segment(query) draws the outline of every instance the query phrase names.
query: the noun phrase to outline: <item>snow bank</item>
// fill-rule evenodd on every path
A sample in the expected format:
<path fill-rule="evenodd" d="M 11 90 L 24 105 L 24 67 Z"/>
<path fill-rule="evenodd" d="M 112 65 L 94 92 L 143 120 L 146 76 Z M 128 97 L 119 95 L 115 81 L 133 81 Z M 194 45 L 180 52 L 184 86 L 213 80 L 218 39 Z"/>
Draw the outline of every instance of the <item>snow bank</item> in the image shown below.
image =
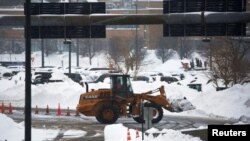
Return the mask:
<path fill-rule="evenodd" d="M 11 119 L 6 116 L 7 115 L 0 114 L 0 129 L 1 133 L 0 136 L 0 140 L 16 141 L 20 141 L 24 139 L 24 128 L 23 123 L 18 124 L 16 123 Z M 32 127 L 32 140 L 41 141 L 49 139 L 52 139 L 56 137 L 58 133 L 59 130 L 51 130 L 33 129 Z"/>
<path fill-rule="evenodd" d="M 156 70 L 157 70 L 161 72 L 173 72 L 177 73 L 179 72 L 183 72 L 181 68 L 183 68 L 183 67 L 180 60 L 179 59 L 177 60 L 170 59 L 172 60 L 169 60 L 155 69 Z"/>
<path fill-rule="evenodd" d="M 148 130 L 147 129 L 146 134 L 149 136 L 144 135 L 144 140 L 147 141 L 164 141 L 168 140 L 175 141 L 201 141 L 199 138 L 190 136 L 191 135 L 185 135 L 178 131 L 166 129 L 164 129 L 160 131 L 158 129 L 152 128 Z M 128 128 L 123 126 L 122 124 L 115 124 L 111 125 L 105 126 L 104 133 L 104 137 L 105 141 L 127 141 L 127 134 Z M 142 134 L 143 133 L 139 132 L 139 138 L 136 138 L 136 130 L 132 129 L 129 129 L 130 134 L 131 138 L 131 141 L 141 141 Z M 160 134 L 156 137 L 153 136 L 153 134 L 158 133 Z"/>
<path fill-rule="evenodd" d="M 249 93 L 250 89 L 250 85 L 238 85 L 223 91 L 217 92 L 212 84 L 207 84 L 208 79 L 206 71 L 192 71 L 184 72 L 181 62 L 184 61 L 188 62 L 188 60 L 181 60 L 176 56 L 169 60 L 163 64 L 161 62 L 155 55 L 155 50 L 149 50 L 144 62 L 145 66 L 142 67 L 142 71 L 157 71 L 167 75 L 183 73 L 186 79 L 179 81 L 180 85 L 176 83 L 167 84 L 166 82 L 162 82 L 158 80 L 152 83 L 148 83 L 140 81 L 136 81 L 132 82 L 133 88 L 135 93 L 140 93 L 155 89 L 163 85 L 165 86 L 165 91 L 168 99 L 172 100 L 186 97 L 196 108 L 196 110 L 181 113 L 179 114 L 193 115 L 201 115 L 205 116 L 216 115 L 223 116 L 229 118 L 239 118 L 243 116 L 250 117 L 250 97 Z M 32 107 L 38 106 L 45 108 L 47 104 L 51 108 L 57 108 L 59 102 L 62 108 L 70 107 L 70 109 L 75 109 L 78 102 L 80 94 L 85 92 L 85 88 L 74 82 L 66 79 L 64 82 L 56 83 L 50 83 L 42 85 L 32 85 Z M 2 79 L 0 82 L 0 101 L 12 101 L 14 106 L 24 106 L 24 73 L 19 74 L 10 80 Z M 47 56 L 45 61 L 47 65 L 61 65 L 63 60 L 64 64 L 68 64 L 68 56 L 67 52 L 62 54 L 55 54 Z M 93 60 L 93 66 L 105 66 L 108 64 L 107 55 L 103 53 L 96 56 Z M 110 88 L 110 83 L 100 83 L 92 84 L 94 83 L 88 85 L 90 89 L 106 88 Z M 195 90 L 188 88 L 187 84 L 192 83 L 190 82 L 202 84 L 202 92 L 198 92 Z M 31 55 L 35 58 L 34 65 L 40 66 L 40 60 L 41 56 L 40 52 L 36 52 Z M 80 64 L 84 67 L 88 67 L 88 58 L 84 57 L 80 59 Z M 194 58 L 198 57 L 199 59 L 205 59 L 195 53 L 191 56 Z M 20 61 L 21 55 L 15 55 L 15 58 Z M 9 56 L 1 55 L 3 60 Z M 165 110 L 164 114 L 173 114 Z M 75 57 L 74 52 L 71 57 Z M 73 65 L 75 60 L 74 58 L 72 63 Z"/>
<path fill-rule="evenodd" d="M 59 102 L 62 108 L 66 108 L 69 106 L 70 109 L 75 109 L 78 103 L 79 99 L 81 93 L 85 92 L 85 88 L 82 87 L 77 83 L 70 81 L 64 81 L 66 82 L 52 83 L 44 84 L 42 85 L 32 86 L 32 105 L 34 108 L 36 104 L 37 105 L 40 107 L 46 107 L 46 105 L 49 105 L 50 108 L 56 108 L 58 105 Z"/>
<path fill-rule="evenodd" d="M 207 93 L 200 95 L 197 96 L 196 99 L 192 100 L 192 102 L 197 108 L 198 109 L 205 111 L 207 113 L 211 113 L 215 115 L 218 115 L 227 117 L 240 118 L 241 116 L 245 116 L 250 117 L 250 94 L 249 96 L 250 88 L 250 84 L 246 85 L 236 85 L 226 90 L 215 93 Z"/>
<path fill-rule="evenodd" d="M 24 128 L 20 125 L 16 123 L 11 119 L 6 116 L 7 115 L 0 114 L 0 129 L 1 133 L 0 136 L 0 140 L 8 140 L 13 141 L 18 140 L 22 140 L 24 136 L 23 137 L 24 132 Z"/>
<path fill-rule="evenodd" d="M 70 79 L 65 77 L 64 82 L 51 83 L 35 85 L 32 85 L 32 107 L 36 106 L 45 108 L 48 104 L 50 108 L 57 108 L 58 104 L 59 103 L 60 103 L 62 108 L 66 108 L 69 106 L 70 109 L 75 109 L 77 104 L 78 104 L 80 94 L 84 92 L 85 92 L 85 88 L 84 88 L 77 83 L 74 82 Z M 13 77 L 13 79 L 11 80 L 6 80 L 4 79 L 0 81 L 0 92 L 1 92 L 0 96 L 0 100 L 3 101 L 7 101 L 12 102 L 13 106 L 24 107 L 25 89 L 24 77 L 20 80 Z M 58 74 L 54 76 L 55 80 L 61 74 Z M 17 80 L 17 83 L 15 83 L 15 80 Z"/>
<path fill-rule="evenodd" d="M 19 123 L 19 124 L 14 122 L 14 121 L 5 115 L 4 115 L 0 113 L 0 130 L 1 132 L 0 137 L 0 141 L 6 141 L 4 140 L 11 141 L 20 141 L 24 140 L 24 122 Z M 86 131 L 78 130 L 72 130 L 62 131 L 58 129 L 54 130 L 50 129 L 43 128 L 45 129 L 38 129 L 32 128 L 32 139 L 33 141 L 37 141 L 52 140 L 56 138 L 58 134 L 62 132 L 63 134 L 63 139 L 74 138 L 82 137 L 86 135 L 87 133 Z"/>

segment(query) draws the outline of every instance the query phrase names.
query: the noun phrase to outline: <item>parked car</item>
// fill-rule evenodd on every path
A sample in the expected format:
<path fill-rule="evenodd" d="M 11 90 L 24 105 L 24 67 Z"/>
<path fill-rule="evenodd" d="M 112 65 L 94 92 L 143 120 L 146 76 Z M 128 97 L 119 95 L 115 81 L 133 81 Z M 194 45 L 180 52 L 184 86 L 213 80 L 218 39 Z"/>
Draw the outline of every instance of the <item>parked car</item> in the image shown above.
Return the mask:
<path fill-rule="evenodd" d="M 133 81 L 141 81 L 152 82 L 153 80 L 151 79 L 154 79 L 148 76 L 137 76 L 133 78 Z"/>
<path fill-rule="evenodd" d="M 49 83 L 58 82 L 62 82 L 64 81 L 59 79 L 57 80 L 56 80 L 52 79 L 54 80 L 49 79 L 45 79 L 41 77 L 39 77 L 35 79 L 35 80 L 31 83 L 35 85 L 40 84 Z"/>
<path fill-rule="evenodd" d="M 113 69 L 102 67 L 91 67 L 89 68 L 85 68 L 83 72 L 81 73 L 84 75 L 93 75 L 98 74 L 99 76 L 103 74 L 110 73 L 121 73 L 121 71 L 119 70 Z"/>
<path fill-rule="evenodd" d="M 13 75 L 14 77 L 14 74 L 10 72 L 6 72 L 2 74 L 2 77 L 6 79 L 10 79 L 8 80 L 12 79 Z"/>
<path fill-rule="evenodd" d="M 38 72 L 53 72 L 59 69 L 61 67 L 49 66 L 43 66 L 45 67 L 41 67 L 31 68 L 34 70 Z"/>
<path fill-rule="evenodd" d="M 35 72 L 34 74 L 34 78 L 32 82 L 32 84 L 36 84 L 35 85 L 37 84 L 41 84 L 48 83 L 50 78 L 52 77 L 52 72 Z"/>
<path fill-rule="evenodd" d="M 75 82 L 80 83 L 82 79 L 81 75 L 78 73 L 69 73 L 71 74 L 67 73 L 63 73 L 66 75 L 70 78 Z"/>
<path fill-rule="evenodd" d="M 159 80 L 164 81 L 170 84 L 171 83 L 179 81 L 177 78 L 168 76 L 162 76 L 164 77 L 160 77 L 162 78 Z"/>
<path fill-rule="evenodd" d="M 63 82 L 63 80 L 59 79 L 51 80 L 52 74 L 54 72 L 35 72 L 35 80 L 34 78 L 33 84 L 42 84 L 50 82 Z M 69 74 L 70 73 L 65 73 L 63 74 L 67 76 L 75 82 L 79 83 L 79 85 L 82 79 L 81 75 L 77 73 L 73 73 Z"/>
<path fill-rule="evenodd" d="M 107 77 L 108 79 L 111 75 L 118 74 L 122 74 L 120 73 L 107 73 L 100 75 L 97 79 L 91 82 L 88 83 L 93 83 L 104 82 Z"/>
<path fill-rule="evenodd" d="M 24 72 L 25 71 L 25 67 L 23 66 L 8 66 L 7 68 L 11 70 L 13 74 L 17 74 L 19 72 Z"/>
<path fill-rule="evenodd" d="M 71 72 L 74 73 L 82 73 L 84 70 L 82 67 L 78 66 L 71 66 Z M 69 72 L 69 67 L 66 67 L 64 70 L 64 72 L 67 72 L 65 73 Z"/>

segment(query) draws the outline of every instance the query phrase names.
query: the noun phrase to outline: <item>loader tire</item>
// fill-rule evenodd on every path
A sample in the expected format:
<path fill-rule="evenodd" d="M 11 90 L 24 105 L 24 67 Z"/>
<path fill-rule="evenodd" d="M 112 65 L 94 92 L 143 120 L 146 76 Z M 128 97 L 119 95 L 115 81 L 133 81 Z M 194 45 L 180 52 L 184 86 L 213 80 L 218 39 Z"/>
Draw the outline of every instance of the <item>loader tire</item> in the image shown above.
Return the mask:
<path fill-rule="evenodd" d="M 146 103 L 145 102 L 144 107 L 150 107 L 154 109 L 153 112 L 154 115 L 153 116 L 152 123 L 154 124 L 160 122 L 163 117 L 163 112 L 162 107 L 159 106 L 159 105 L 151 103 Z M 143 123 L 145 122 L 141 114 L 139 117 L 133 117 L 134 120 L 139 123 Z"/>
<path fill-rule="evenodd" d="M 97 114 L 96 117 L 96 118 L 100 123 L 105 124 L 112 124 L 116 122 L 119 116 L 119 108 L 115 105 L 108 104 L 104 104 L 100 109 Z"/>

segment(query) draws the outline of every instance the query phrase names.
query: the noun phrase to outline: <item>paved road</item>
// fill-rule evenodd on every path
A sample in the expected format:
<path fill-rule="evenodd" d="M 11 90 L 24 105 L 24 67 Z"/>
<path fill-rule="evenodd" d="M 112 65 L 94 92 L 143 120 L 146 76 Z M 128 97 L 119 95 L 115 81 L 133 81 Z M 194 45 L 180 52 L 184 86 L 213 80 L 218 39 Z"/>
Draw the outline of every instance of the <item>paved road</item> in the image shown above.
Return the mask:
<path fill-rule="evenodd" d="M 61 117 L 56 116 L 56 109 L 50 111 L 50 115 L 45 115 L 45 112 L 41 112 L 37 115 L 33 114 L 32 119 L 32 126 L 36 128 L 57 129 L 61 130 L 60 134 L 58 134 L 57 138 L 53 139 L 55 141 L 83 141 L 81 140 L 88 141 L 104 141 L 104 129 L 105 125 L 100 124 L 96 121 L 94 117 L 87 117 L 83 116 L 77 117 L 73 115 L 69 117 L 65 116 L 59 116 Z M 211 118 L 182 116 L 168 115 L 169 116 L 164 116 L 163 120 L 159 123 L 154 125 L 153 126 L 159 129 L 169 129 L 180 130 L 185 134 L 189 134 L 193 136 L 200 137 L 202 140 L 207 141 L 207 130 L 203 129 L 190 131 L 182 131 L 183 130 L 193 128 L 197 128 L 201 126 L 206 126 L 209 124 L 223 124 L 227 123 L 232 124 L 238 121 L 232 120 L 233 119 L 228 120 L 217 118 Z M 76 130 L 80 130 L 87 131 L 87 135 L 83 137 L 79 138 L 71 138 L 65 139 L 62 133 L 66 130 L 72 130 L 72 129 Z M 141 130 L 141 124 L 137 124 L 133 119 L 129 118 L 120 118 L 116 123 L 122 123 L 126 126 L 130 128 Z M 13 114 L 7 115 L 16 121 L 20 122 L 24 120 L 23 111 L 17 110 Z M 65 110 L 63 110 L 63 115 L 65 115 Z M 71 113 L 75 113 L 72 110 Z"/>

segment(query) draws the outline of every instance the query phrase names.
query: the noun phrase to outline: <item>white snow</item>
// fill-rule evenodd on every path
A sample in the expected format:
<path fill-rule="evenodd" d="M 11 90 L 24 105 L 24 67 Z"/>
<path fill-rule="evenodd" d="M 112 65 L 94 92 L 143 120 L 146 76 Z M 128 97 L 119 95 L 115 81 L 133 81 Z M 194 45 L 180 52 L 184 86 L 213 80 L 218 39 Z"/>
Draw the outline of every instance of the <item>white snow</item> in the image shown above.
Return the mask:
<path fill-rule="evenodd" d="M 158 129 L 152 128 L 148 130 L 147 130 L 145 135 L 144 133 L 144 140 L 147 141 L 165 141 L 171 139 L 171 141 L 201 141 L 199 138 L 190 136 L 191 135 L 185 135 L 183 134 L 179 131 L 177 131 L 169 129 L 164 129 L 160 131 Z M 122 124 L 112 124 L 114 125 L 109 125 L 105 127 L 104 132 L 105 137 L 105 141 L 127 141 L 128 132 L 128 128 L 123 126 Z M 131 141 L 141 141 L 142 135 L 143 134 L 139 131 L 138 130 L 139 136 L 140 137 L 136 138 L 136 130 L 132 129 L 129 129 L 129 133 L 131 138 Z M 156 137 L 153 136 L 153 133 L 158 133 L 158 136 Z"/>
<path fill-rule="evenodd" d="M 24 138 L 24 127 L 23 122 L 19 123 L 19 124 L 14 122 L 13 120 L 7 117 L 7 116 L 0 113 L 0 129 L 1 133 L 0 136 L 0 140 L 17 141 L 22 141 Z M 60 131 L 60 130 L 49 129 L 43 128 L 45 129 L 40 129 L 32 128 L 32 140 L 39 141 L 49 140 L 53 140 L 57 136 Z M 85 131 L 77 130 L 68 130 L 64 132 L 64 137 L 62 138 L 67 138 L 82 137 L 86 135 L 86 133 Z"/>
<path fill-rule="evenodd" d="M 250 100 L 249 91 L 250 93 L 250 86 L 249 84 L 247 85 L 236 85 L 233 87 L 229 89 L 216 93 L 208 93 L 201 95 L 197 96 L 192 102 L 197 108 L 207 113 L 211 113 L 215 115 L 218 115 L 227 117 L 240 118 L 241 116 L 245 116 L 249 117 L 250 115 L 250 106 L 248 102 L 246 102 Z M 206 101 L 208 102 L 203 102 Z"/>
<path fill-rule="evenodd" d="M 66 130 L 68 131 L 64 132 L 64 138 L 79 138 L 84 136 L 88 133 L 86 131 L 74 130 Z"/>
<path fill-rule="evenodd" d="M 160 72 L 168 76 L 174 75 L 181 81 L 169 84 L 158 79 L 151 83 L 140 81 L 132 81 L 134 92 L 139 93 L 155 89 L 163 85 L 168 99 L 172 101 L 186 97 L 188 101 L 195 106 L 195 109 L 178 113 L 172 113 L 166 110 L 163 111 L 165 115 L 197 116 L 219 118 L 234 118 L 246 122 L 250 122 L 250 84 L 236 85 L 226 90 L 217 92 L 212 83 L 207 84 L 209 71 L 185 71 L 182 65 L 182 61 L 188 63 L 191 59 L 180 60 L 177 55 L 163 64 L 161 62 L 155 55 L 153 50 L 149 50 L 141 68 L 139 73 Z M 57 108 L 58 104 L 63 108 L 75 109 L 78 103 L 80 94 L 85 92 L 85 88 L 65 77 L 62 73 L 58 72 L 53 75 L 54 80 L 55 79 L 64 77 L 64 82 L 42 84 L 36 85 L 32 85 L 32 107 L 36 106 L 46 108 L 47 104 L 51 108 Z M 23 107 L 25 94 L 24 90 L 25 84 L 24 72 L 21 72 L 10 80 L 1 78 L 0 83 L 0 102 L 5 102 L 6 106 L 10 101 L 14 105 L 12 106 Z M 7 138 L 11 140 L 16 137 L 23 138 L 23 126 L 16 123 L 4 115 L 0 114 L 0 140 Z M 105 126 L 105 141 L 109 141 L 114 140 L 121 141 L 126 139 L 127 128 L 120 124 L 116 125 Z M 171 138 L 171 140 L 199 140 L 199 139 L 184 135 L 178 131 L 168 130 L 164 130 L 165 134 L 153 139 L 151 136 L 146 137 L 150 140 L 155 140 L 159 141 Z M 109 61 L 107 55 L 103 53 L 94 57 L 92 66 L 88 65 L 88 57 L 80 57 L 80 64 L 82 68 L 97 66 L 102 67 L 108 67 Z M 68 61 L 66 52 L 62 54 L 55 54 L 51 55 L 45 59 L 46 65 L 51 66 L 60 66 L 67 67 Z M 42 140 L 55 137 L 59 130 L 39 129 L 32 129 L 34 135 L 41 137 Z M 106 81 L 103 83 L 95 83 L 89 84 L 89 89 L 110 88 L 110 82 Z M 70 138 L 71 137 L 85 136 L 85 131 L 81 131 L 77 132 L 73 131 L 65 131 L 64 133 Z M 36 52 L 31 55 L 35 58 L 32 66 L 41 66 L 40 60 L 41 58 L 40 52 Z M 202 84 L 202 92 L 191 89 L 186 85 L 192 82 Z M 24 61 L 24 54 L 14 55 L 13 53 L 12 57 L 19 61 Z M 0 60 L 8 61 L 9 55 L 0 55 Z M 193 54 L 193 58 L 198 58 L 205 61 L 199 54 Z M 180 80 L 179 74 L 185 74 L 185 80 Z M 135 131 L 131 129 L 131 136 L 133 140 L 135 135 Z M 7 134 L 5 129 L 6 127 L 11 128 Z M 1 67 L 0 66 L 0 71 L 8 71 Z M 148 132 L 162 132 L 160 131 L 151 131 L 157 129 L 153 129 Z M 72 59 L 72 65 L 77 62 L 73 59 Z M 75 55 L 73 52 L 72 56 L 74 59 Z M 11 135 L 15 132 L 15 136 Z"/>
<path fill-rule="evenodd" d="M 179 113 L 180 114 L 198 115 L 207 116 L 214 115 L 223 116 L 229 118 L 239 118 L 243 116 L 250 117 L 250 110 L 249 102 L 250 96 L 248 93 L 250 90 L 250 85 L 237 85 L 224 91 L 216 92 L 213 84 L 207 84 L 208 78 L 208 71 L 196 72 L 198 71 L 191 71 L 185 72 L 181 62 L 189 62 L 189 60 L 180 60 L 177 55 L 163 64 L 161 62 L 155 55 L 154 50 L 149 50 L 144 61 L 144 65 L 141 69 L 141 73 L 156 72 L 160 72 L 166 75 L 180 74 L 181 73 L 185 75 L 185 79 L 179 81 L 179 84 L 175 83 L 169 84 L 162 82 L 158 79 L 152 83 L 148 83 L 140 81 L 132 81 L 134 92 L 139 93 L 155 89 L 162 85 L 165 86 L 165 91 L 168 99 L 173 100 L 185 97 L 197 108 L 191 111 Z M 60 102 L 61 107 L 64 108 L 70 107 L 70 109 L 75 109 L 79 99 L 80 94 L 85 92 L 85 88 L 74 82 L 66 77 L 61 72 L 57 72 L 52 75 L 53 79 L 63 78 L 64 82 L 52 83 L 36 85 L 32 85 L 32 107 L 36 106 L 46 108 L 47 104 L 51 108 L 56 108 Z M 24 106 L 24 74 L 23 72 L 13 77 L 11 80 L 3 79 L 0 82 L 0 101 L 10 101 L 15 106 Z M 67 52 L 62 54 L 55 54 L 45 58 L 50 65 L 55 65 L 60 66 L 63 59 L 67 65 Z M 95 66 L 107 67 L 108 63 L 107 56 L 104 54 L 98 54 L 93 60 Z M 196 90 L 190 89 L 187 85 L 192 81 L 196 81 L 193 83 L 198 83 L 202 84 L 202 92 L 197 92 Z M 90 89 L 109 88 L 110 84 L 106 82 L 103 83 L 89 84 Z M 36 52 L 31 55 L 36 58 L 33 65 L 40 66 L 40 52 Z M 88 59 L 85 57 L 80 59 L 82 69 L 83 68 L 91 67 L 83 64 L 88 64 Z M 206 60 L 196 53 L 195 52 L 192 56 L 194 58 L 199 58 L 202 60 Z M 9 56 L 1 55 L 1 57 L 4 61 Z M 22 58 L 21 55 L 11 55 L 15 58 Z M 164 111 L 165 114 L 173 114 L 167 111 Z M 71 57 L 75 57 L 74 53 Z M 179 76 L 175 76 L 180 80 Z"/>

